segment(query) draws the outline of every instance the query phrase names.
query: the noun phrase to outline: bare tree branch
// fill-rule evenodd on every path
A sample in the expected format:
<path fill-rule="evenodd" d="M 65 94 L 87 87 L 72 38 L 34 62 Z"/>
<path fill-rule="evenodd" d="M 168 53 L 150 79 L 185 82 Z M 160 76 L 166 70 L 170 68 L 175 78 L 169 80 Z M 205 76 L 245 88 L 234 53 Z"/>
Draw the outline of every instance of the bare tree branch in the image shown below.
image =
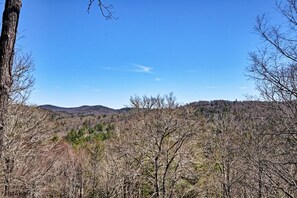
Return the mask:
<path fill-rule="evenodd" d="M 100 10 L 102 16 L 105 17 L 106 20 L 109 20 L 114 19 L 115 20 L 119 18 L 114 16 L 114 12 L 112 11 L 113 9 L 113 5 L 109 4 L 105 4 L 101 1 L 103 0 L 89 0 L 89 5 L 88 3 L 87 11 L 89 12 L 93 4 L 96 2 L 98 3 L 98 6 Z"/>

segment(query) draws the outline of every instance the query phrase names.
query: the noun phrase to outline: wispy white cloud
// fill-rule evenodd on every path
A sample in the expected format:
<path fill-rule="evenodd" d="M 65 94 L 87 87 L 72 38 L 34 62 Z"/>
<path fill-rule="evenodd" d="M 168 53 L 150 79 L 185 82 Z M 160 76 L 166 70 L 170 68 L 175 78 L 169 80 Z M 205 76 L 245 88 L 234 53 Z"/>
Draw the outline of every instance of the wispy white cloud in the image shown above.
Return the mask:
<path fill-rule="evenodd" d="M 153 68 L 151 67 L 139 64 L 130 64 L 130 66 L 118 67 L 101 67 L 102 70 L 114 71 L 119 72 L 129 72 L 146 73 L 152 73 Z"/>
<path fill-rule="evenodd" d="M 136 69 L 135 69 L 130 70 L 134 72 L 147 73 L 152 73 L 152 68 L 150 67 L 138 64 L 135 64 Z"/>
<path fill-rule="evenodd" d="M 157 77 L 156 79 L 155 77 L 155 81 L 160 82 L 158 81 L 162 81 L 162 79 Z"/>
<path fill-rule="evenodd" d="M 123 72 L 128 71 L 124 68 L 120 68 L 112 67 L 102 67 L 99 69 L 110 71 L 114 71 Z"/>
<path fill-rule="evenodd" d="M 246 90 L 248 88 L 245 86 L 240 86 L 242 87 L 238 87 L 238 89 L 242 90 Z"/>

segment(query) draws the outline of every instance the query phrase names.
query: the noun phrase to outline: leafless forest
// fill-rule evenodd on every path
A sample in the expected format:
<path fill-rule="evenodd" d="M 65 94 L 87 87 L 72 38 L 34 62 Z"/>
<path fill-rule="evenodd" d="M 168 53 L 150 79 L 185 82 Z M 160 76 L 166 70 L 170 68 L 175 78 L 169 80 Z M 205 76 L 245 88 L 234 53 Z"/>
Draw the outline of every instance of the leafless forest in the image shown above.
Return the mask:
<path fill-rule="evenodd" d="M 22 0 L 6 0 L 0 43 L 0 101 L 1 105 L 0 124 L 0 197 L 57 198 L 109 197 L 114 198 L 152 197 L 156 198 L 179 197 L 189 198 L 200 197 L 255 197 L 259 198 L 270 197 L 297 197 L 297 42 L 297 0 L 287 0 L 277 4 L 280 13 L 286 21 L 281 25 L 275 25 L 269 21 L 265 15 L 257 17 L 255 31 L 266 45 L 249 54 L 250 64 L 246 73 L 255 83 L 260 94 L 259 98 L 248 101 L 200 101 L 180 106 L 173 94 L 153 96 L 131 97 L 130 107 L 120 112 L 94 115 L 70 115 L 46 110 L 25 104 L 35 81 L 31 72 L 35 66 L 30 55 L 14 48 L 19 13 Z M 104 17 L 113 18 L 110 8 L 99 1 L 99 7 Z M 89 1 L 91 7 L 94 1 Z"/>

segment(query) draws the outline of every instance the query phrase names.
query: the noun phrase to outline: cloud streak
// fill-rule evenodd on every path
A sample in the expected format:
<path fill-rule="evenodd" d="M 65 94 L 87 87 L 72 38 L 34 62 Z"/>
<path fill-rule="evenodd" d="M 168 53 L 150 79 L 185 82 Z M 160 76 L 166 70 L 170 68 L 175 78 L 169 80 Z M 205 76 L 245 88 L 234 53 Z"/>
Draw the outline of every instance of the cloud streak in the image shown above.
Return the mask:
<path fill-rule="evenodd" d="M 147 66 L 136 64 L 135 65 L 136 69 L 130 70 L 134 72 L 145 73 L 152 73 L 152 68 Z"/>
<path fill-rule="evenodd" d="M 131 64 L 131 66 L 127 67 L 101 67 L 102 70 L 112 71 L 119 72 L 127 72 L 144 73 L 154 73 L 152 72 L 153 68 L 151 67 L 139 64 Z"/>

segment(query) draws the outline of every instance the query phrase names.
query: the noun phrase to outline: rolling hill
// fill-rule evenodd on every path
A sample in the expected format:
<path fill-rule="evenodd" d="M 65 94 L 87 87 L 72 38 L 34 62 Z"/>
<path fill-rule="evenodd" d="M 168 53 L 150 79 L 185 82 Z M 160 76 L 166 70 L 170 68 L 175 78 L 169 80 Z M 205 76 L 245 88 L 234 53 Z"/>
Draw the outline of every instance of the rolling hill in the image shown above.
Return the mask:
<path fill-rule="evenodd" d="M 120 112 L 124 110 L 125 109 L 120 109 L 118 110 L 103 106 L 99 105 L 91 106 L 86 105 L 78 107 L 62 107 L 51 105 L 40 105 L 39 108 L 51 111 L 58 114 L 65 114 L 77 116 L 77 115 L 81 115 L 85 116 L 88 115 L 95 115 L 112 114 Z"/>

